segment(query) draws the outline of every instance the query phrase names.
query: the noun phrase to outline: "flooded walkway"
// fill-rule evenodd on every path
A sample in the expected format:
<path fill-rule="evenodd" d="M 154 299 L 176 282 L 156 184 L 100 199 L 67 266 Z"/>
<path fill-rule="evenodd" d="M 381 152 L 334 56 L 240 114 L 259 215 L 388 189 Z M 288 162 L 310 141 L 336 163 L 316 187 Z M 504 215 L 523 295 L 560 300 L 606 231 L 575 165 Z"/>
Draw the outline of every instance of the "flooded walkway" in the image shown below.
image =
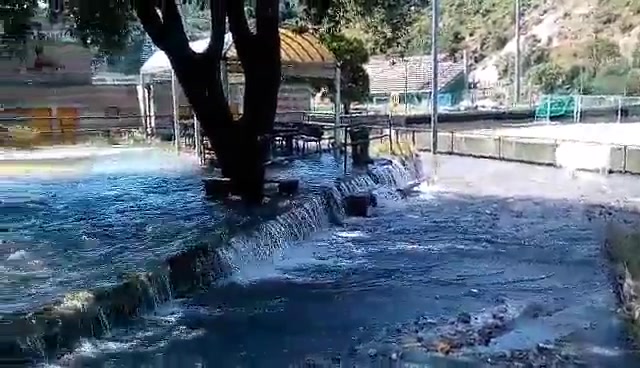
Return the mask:
<path fill-rule="evenodd" d="M 415 196 L 402 201 L 391 190 L 379 189 L 380 205 L 369 218 L 349 219 L 341 226 L 330 226 L 305 240 L 285 243 L 266 259 L 245 259 L 230 278 L 189 299 L 172 300 L 125 328 L 113 328 L 107 337 L 83 340 L 79 348 L 54 363 L 63 366 L 112 367 L 150 366 L 155 367 L 283 367 L 313 361 L 329 364 L 347 363 L 362 367 L 407 363 L 426 364 L 436 358 L 422 345 L 466 314 L 474 321 L 500 307 L 510 323 L 486 344 L 467 346 L 439 363 L 441 367 L 484 366 L 486 357 L 518 349 L 534 349 L 541 343 L 562 345 L 564 349 L 576 352 L 588 366 L 613 367 L 636 367 L 640 359 L 627 350 L 623 328 L 614 311 L 615 307 L 605 264 L 601 258 L 602 223 L 590 220 L 590 204 L 632 201 L 640 196 L 640 188 L 634 178 L 570 173 L 556 169 L 444 156 L 440 161 L 437 186 L 421 186 Z M 62 182 L 13 182 L 2 187 L 4 206 L 12 211 L 0 252 L 0 306 L 5 310 L 14 310 L 59 291 L 110 280 L 121 269 L 143 268 L 164 255 L 207 238 L 227 212 L 201 198 L 198 173 L 183 163 L 158 154 L 161 169 L 144 173 L 136 172 L 137 163 L 128 158 L 88 177 Z M 330 182 L 340 171 L 340 163 L 328 158 L 297 163 L 289 169 L 315 183 Z M 122 171 L 123 161 L 132 169 Z"/>

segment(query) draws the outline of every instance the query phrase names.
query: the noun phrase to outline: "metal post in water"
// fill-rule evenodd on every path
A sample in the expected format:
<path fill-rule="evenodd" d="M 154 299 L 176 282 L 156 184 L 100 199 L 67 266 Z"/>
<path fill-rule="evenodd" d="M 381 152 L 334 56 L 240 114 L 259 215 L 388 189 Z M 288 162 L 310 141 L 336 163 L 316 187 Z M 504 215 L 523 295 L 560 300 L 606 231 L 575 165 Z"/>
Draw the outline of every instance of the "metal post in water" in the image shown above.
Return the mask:
<path fill-rule="evenodd" d="M 348 131 L 348 127 L 345 126 L 344 131 L 344 151 L 343 170 L 343 174 L 345 175 L 347 174 L 348 166 L 348 156 L 347 143 Z"/>
<path fill-rule="evenodd" d="M 339 65 L 335 71 L 335 95 L 334 108 L 335 112 L 334 129 L 334 141 L 335 147 L 339 150 L 340 141 L 338 137 L 339 133 L 339 129 L 341 124 L 341 71 Z M 344 139 L 344 143 L 346 143 L 346 136 Z"/>
<path fill-rule="evenodd" d="M 432 31 L 431 38 L 432 48 L 431 52 L 432 59 L 431 94 L 431 151 L 433 155 L 437 154 L 438 141 L 437 123 L 438 125 L 438 99 L 439 95 L 438 78 L 439 71 L 438 70 L 438 48 L 437 41 L 439 26 L 439 0 L 432 0 Z"/>
<path fill-rule="evenodd" d="M 391 155 L 393 152 L 393 121 L 392 123 L 393 116 L 390 111 L 388 118 L 388 129 L 389 149 L 389 154 Z"/>
<path fill-rule="evenodd" d="M 177 90 L 177 80 L 174 72 L 172 69 L 171 76 L 172 106 L 173 111 L 172 117 L 173 115 L 174 131 L 174 143 L 177 152 L 180 148 L 179 138 L 180 139 L 179 113 Z"/>

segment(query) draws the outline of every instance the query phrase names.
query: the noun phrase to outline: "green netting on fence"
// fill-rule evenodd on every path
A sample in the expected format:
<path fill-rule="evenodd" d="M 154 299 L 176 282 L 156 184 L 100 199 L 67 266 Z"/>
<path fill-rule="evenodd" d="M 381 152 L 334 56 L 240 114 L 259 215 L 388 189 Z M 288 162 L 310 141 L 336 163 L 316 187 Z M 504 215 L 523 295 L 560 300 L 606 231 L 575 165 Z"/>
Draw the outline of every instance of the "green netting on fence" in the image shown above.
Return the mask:
<path fill-rule="evenodd" d="M 640 118 L 640 97 L 633 96 L 611 95 L 542 95 L 536 106 L 535 115 L 535 120 L 551 120 L 555 119 L 560 120 L 572 119 L 577 122 L 582 120 L 586 117 L 595 118 L 599 118 L 604 121 L 611 121 L 620 120 L 623 118 Z"/>
<path fill-rule="evenodd" d="M 535 120 L 544 119 L 549 119 L 566 117 L 570 117 L 574 116 L 575 112 L 576 96 L 570 95 L 544 95 L 540 100 L 535 111 Z"/>

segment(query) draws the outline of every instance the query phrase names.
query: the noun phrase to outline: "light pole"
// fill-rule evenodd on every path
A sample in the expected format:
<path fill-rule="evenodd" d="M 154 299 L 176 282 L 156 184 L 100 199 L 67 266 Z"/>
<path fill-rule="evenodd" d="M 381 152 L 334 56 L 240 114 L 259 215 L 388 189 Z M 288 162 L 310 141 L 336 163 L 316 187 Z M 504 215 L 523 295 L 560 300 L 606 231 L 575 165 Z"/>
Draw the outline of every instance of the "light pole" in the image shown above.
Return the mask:
<path fill-rule="evenodd" d="M 438 87 L 438 49 L 437 40 L 439 25 L 439 0 L 432 0 L 432 21 L 431 44 L 431 54 L 432 58 L 431 62 L 432 66 L 431 87 L 431 150 L 433 156 L 437 154 L 438 141 L 437 143 L 438 133 L 437 129 L 438 121 L 438 98 L 439 94 Z"/>
<path fill-rule="evenodd" d="M 514 100 L 513 104 L 516 105 L 520 102 L 521 88 L 521 33 L 521 11 L 520 0 L 515 0 L 515 48 L 516 46 L 515 55 L 515 67 Z"/>

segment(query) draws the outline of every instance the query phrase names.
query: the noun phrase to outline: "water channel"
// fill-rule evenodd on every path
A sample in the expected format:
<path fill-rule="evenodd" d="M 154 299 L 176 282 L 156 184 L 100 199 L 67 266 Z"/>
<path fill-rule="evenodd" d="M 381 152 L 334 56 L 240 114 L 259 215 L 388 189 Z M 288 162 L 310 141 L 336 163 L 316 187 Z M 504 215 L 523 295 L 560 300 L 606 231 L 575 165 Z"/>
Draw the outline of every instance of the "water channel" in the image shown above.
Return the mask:
<path fill-rule="evenodd" d="M 234 272 L 208 289 L 189 298 L 170 300 L 126 326 L 113 327 L 107 336 L 82 339 L 78 347 L 47 362 L 51 366 L 115 367 L 262 367 L 333 366 L 486 366 L 486 357 L 519 349 L 533 349 L 540 344 L 557 344 L 575 353 L 589 367 L 636 367 L 640 358 L 629 351 L 622 322 L 618 319 L 606 263 L 601 254 L 603 224 L 589 216 L 592 204 L 640 199 L 640 189 L 635 178 L 570 173 L 556 169 L 444 156 L 439 162 L 437 185 L 420 185 L 415 193 L 404 200 L 390 188 L 378 187 L 379 205 L 369 218 L 347 218 L 342 226 L 310 217 L 323 214 L 311 207 L 290 218 L 280 232 L 294 232 L 302 226 L 314 231 L 301 241 L 290 234 L 273 234 L 265 241 L 276 245 L 267 257 L 229 256 Z M 0 314 L 33 308 L 66 292 L 114 283 L 120 273 L 145 269 L 188 246 L 208 240 L 220 227 L 243 222 L 246 216 L 203 199 L 200 172 L 193 161 L 160 151 L 121 153 L 96 159 L 80 176 L 1 179 Z M 465 347 L 456 357 L 438 358 L 415 345 L 467 314 L 476 323 L 499 307 L 511 322 L 508 327 L 486 345 Z M 341 161 L 325 156 L 300 161 L 280 169 L 276 175 L 300 177 L 310 193 L 318 185 L 330 185 L 341 172 Z M 390 183 L 408 179 L 396 172 L 387 175 Z M 242 238 L 245 249 L 252 238 Z"/>

